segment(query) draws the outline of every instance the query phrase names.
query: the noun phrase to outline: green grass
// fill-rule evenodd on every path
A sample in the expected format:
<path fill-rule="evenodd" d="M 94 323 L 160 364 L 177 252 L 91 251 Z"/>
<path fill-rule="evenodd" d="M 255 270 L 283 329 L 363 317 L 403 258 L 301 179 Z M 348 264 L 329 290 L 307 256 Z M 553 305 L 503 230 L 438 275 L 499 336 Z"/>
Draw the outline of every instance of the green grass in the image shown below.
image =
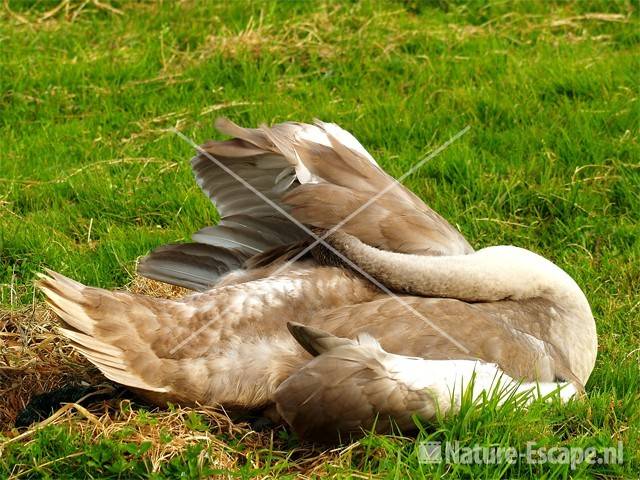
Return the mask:
<path fill-rule="evenodd" d="M 188 163 L 193 150 L 169 130 L 175 127 L 198 142 L 215 136 L 212 120 L 223 114 L 245 125 L 317 118 L 335 122 L 352 132 L 392 175 L 399 176 L 429 151 L 469 124 L 470 132 L 404 183 L 460 229 L 475 247 L 511 243 L 544 254 L 573 276 L 586 292 L 597 320 L 600 343 L 597 365 L 587 386 L 588 400 L 563 407 L 541 405 L 525 413 L 500 408 L 473 409 L 428 427 L 421 438 L 523 447 L 530 439 L 545 445 L 604 447 L 624 442 L 625 464 L 588 466 L 526 465 L 502 466 L 418 465 L 414 441 L 375 435 L 344 451 L 327 454 L 327 472 L 341 476 L 356 472 L 396 478 L 444 475 L 455 478 L 607 476 L 636 477 L 640 476 L 640 351 L 640 172 L 639 121 L 640 23 L 632 2 L 587 1 L 565 2 L 462 2 L 446 0 L 370 3 L 308 2 L 124 3 L 88 3 L 72 0 L 56 11 L 59 1 L 11 1 L 0 12 L 0 304 L 3 311 L 16 311 L 32 303 L 34 274 L 47 266 L 86 283 L 111 288 L 131 281 L 137 258 L 159 244 L 187 239 L 191 232 L 216 220 L 216 213 L 193 182 Z M 70 422 L 44 428 L 25 441 L 8 444 L 0 461 L 0 478 L 19 471 L 28 478 L 85 476 L 141 477 L 152 468 L 145 445 L 129 439 L 138 424 L 104 436 Z M 239 438 L 224 438 L 240 477 L 305 471 L 305 456 L 291 453 L 296 440 L 279 438 L 274 446 L 251 450 Z M 208 445 L 196 443 L 179 450 L 156 475 L 192 478 L 217 468 Z"/>

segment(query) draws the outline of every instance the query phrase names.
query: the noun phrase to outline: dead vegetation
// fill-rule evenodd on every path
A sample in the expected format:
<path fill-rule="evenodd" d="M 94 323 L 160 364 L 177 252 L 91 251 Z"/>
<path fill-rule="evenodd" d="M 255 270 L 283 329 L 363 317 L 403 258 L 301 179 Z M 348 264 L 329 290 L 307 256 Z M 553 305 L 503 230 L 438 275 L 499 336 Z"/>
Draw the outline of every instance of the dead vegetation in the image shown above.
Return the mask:
<path fill-rule="evenodd" d="M 424 19 L 413 18 L 407 25 L 398 25 L 392 12 L 367 13 L 357 4 L 328 3 L 304 20 L 296 18 L 277 26 L 264 21 L 263 10 L 251 18 L 241 29 L 231 27 L 215 14 L 210 27 L 211 33 L 196 49 L 166 42 L 162 33 L 159 38 L 162 50 L 162 66 L 158 80 L 169 85 L 175 83 L 185 70 L 219 55 L 227 59 L 233 59 L 248 55 L 257 59 L 268 54 L 283 64 L 293 62 L 305 64 L 311 56 L 329 61 L 344 55 L 358 43 L 384 57 L 399 52 L 413 42 L 461 42 L 473 37 L 501 37 L 517 45 L 533 43 L 532 34 L 540 40 L 561 37 L 572 42 L 590 40 L 610 42 L 610 35 L 592 35 L 593 27 L 600 23 L 629 23 L 632 12 L 626 14 L 594 12 L 580 15 L 563 14 L 561 8 L 550 15 L 530 14 L 511 12 L 495 17 L 481 24 L 472 24 L 424 25 Z M 8 0 L 4 0 L 4 8 L 0 10 L 0 15 L 29 29 L 47 28 L 51 29 L 62 28 L 85 16 L 101 13 L 125 19 L 132 9 L 151 9 L 152 4 L 124 4 L 120 10 L 106 1 L 90 0 L 83 1 L 63 0 L 55 7 L 45 12 L 17 13 Z M 115 42 L 124 57 L 133 38 L 123 37 Z M 187 16 L 193 7 L 192 2 L 182 2 L 181 7 Z"/>
<path fill-rule="evenodd" d="M 17 415 L 27 404 L 34 395 L 56 389 L 71 383 L 75 384 L 84 383 L 94 385 L 105 381 L 104 377 L 83 357 L 76 352 L 56 330 L 57 320 L 52 312 L 43 304 L 35 302 L 27 308 L 0 310 L 0 421 L 1 431 L 6 431 L 14 422 Z M 158 297 L 173 298 L 184 295 L 187 291 L 183 289 L 140 277 L 136 277 L 128 288 L 134 292 Z"/>
<path fill-rule="evenodd" d="M 37 306 L 0 312 L 0 424 L 2 432 L 8 430 L 13 424 L 18 413 L 23 410 L 33 396 L 40 393 L 47 392 L 71 383 L 100 383 L 103 379 L 97 370 L 93 368 L 69 346 L 55 330 L 56 321 L 51 313 L 42 304 Z"/>

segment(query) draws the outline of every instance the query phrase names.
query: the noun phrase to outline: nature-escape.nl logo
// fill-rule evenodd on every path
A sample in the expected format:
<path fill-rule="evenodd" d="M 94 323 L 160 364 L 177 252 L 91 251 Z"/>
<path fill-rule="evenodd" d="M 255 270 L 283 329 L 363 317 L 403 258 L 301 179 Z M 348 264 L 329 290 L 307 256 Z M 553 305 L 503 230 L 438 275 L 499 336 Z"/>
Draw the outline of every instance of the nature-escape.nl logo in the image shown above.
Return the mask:
<path fill-rule="evenodd" d="M 530 464 L 568 464 L 573 471 L 581 463 L 596 464 L 623 464 L 623 447 L 622 442 L 618 442 L 617 446 L 599 448 L 593 447 L 536 447 L 536 442 L 527 442 L 525 450 L 520 452 L 516 447 L 504 446 L 489 446 L 483 445 L 461 446 L 458 441 L 450 442 L 442 442 L 431 441 L 418 443 L 418 458 L 421 463 L 476 464 L 499 464 L 503 463 L 512 464 L 519 462 Z"/>

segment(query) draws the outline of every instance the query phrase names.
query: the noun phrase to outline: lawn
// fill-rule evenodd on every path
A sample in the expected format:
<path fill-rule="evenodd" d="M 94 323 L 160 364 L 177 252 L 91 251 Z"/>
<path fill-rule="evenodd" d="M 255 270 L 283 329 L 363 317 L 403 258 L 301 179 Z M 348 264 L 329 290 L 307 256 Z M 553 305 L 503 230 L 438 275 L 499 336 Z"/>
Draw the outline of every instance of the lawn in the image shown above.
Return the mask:
<path fill-rule="evenodd" d="M 418 0 L 374 2 L 153 2 L 9 0 L 0 9 L 0 478 L 162 478 L 310 476 L 496 478 L 640 477 L 640 131 L 640 27 L 636 2 L 584 1 L 571 2 Z M 46 424 L 25 431 L 14 428 L 15 415 L 35 394 L 79 381 L 109 384 L 53 331 L 54 320 L 33 288 L 34 274 L 47 266 L 88 284 L 176 294 L 135 277 L 135 260 L 159 244 L 187 239 L 192 231 L 216 221 L 216 212 L 192 180 L 189 164 L 193 149 L 172 131 L 177 129 L 198 142 L 217 136 L 212 123 L 220 114 L 246 125 L 318 118 L 337 123 L 352 132 L 392 175 L 399 177 L 419 159 L 468 125 L 469 132 L 407 179 L 404 183 L 461 230 L 475 247 L 511 243 L 545 255 L 573 276 L 588 296 L 599 328 L 599 358 L 587 387 L 587 399 L 566 405 L 536 404 L 525 413 L 506 406 L 465 407 L 461 413 L 424 426 L 417 439 L 512 447 L 524 452 L 526 445 L 606 448 L 623 443 L 624 462 L 612 464 L 527 464 L 467 465 L 451 463 L 420 464 L 415 438 L 370 435 L 358 442 L 329 450 L 302 444 L 283 427 L 256 432 L 248 424 L 208 408 L 151 410 L 119 390 L 108 399 L 69 406 Z"/>

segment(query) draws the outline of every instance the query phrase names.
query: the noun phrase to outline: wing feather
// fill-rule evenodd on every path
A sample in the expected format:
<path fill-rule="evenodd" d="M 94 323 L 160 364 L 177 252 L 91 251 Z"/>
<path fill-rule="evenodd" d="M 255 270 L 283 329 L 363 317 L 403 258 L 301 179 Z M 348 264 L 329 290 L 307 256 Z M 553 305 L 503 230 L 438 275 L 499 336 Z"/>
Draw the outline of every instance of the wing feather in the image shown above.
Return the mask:
<path fill-rule="evenodd" d="M 154 279 L 198 290 L 213 286 L 224 273 L 241 267 L 236 260 L 267 253 L 271 250 L 309 240 L 307 233 L 266 202 L 265 198 L 309 227 L 330 229 L 370 202 L 372 197 L 381 191 L 386 193 L 352 218 L 342 229 L 366 243 L 385 250 L 426 255 L 462 254 L 474 251 L 462 235 L 445 220 L 381 169 L 373 158 L 352 135 L 334 124 L 319 122 L 313 125 L 291 122 L 251 129 L 241 127 L 226 119 L 219 119 L 215 125 L 221 132 L 236 137 L 231 140 L 206 142 L 191 162 L 197 184 L 217 208 L 220 218 L 219 225 L 201 229 L 192 236 L 195 245 L 204 245 L 230 251 L 227 264 L 217 250 L 209 250 L 213 260 L 202 265 L 195 265 L 192 244 L 175 245 L 169 250 L 162 246 L 141 261 L 140 273 Z"/>

